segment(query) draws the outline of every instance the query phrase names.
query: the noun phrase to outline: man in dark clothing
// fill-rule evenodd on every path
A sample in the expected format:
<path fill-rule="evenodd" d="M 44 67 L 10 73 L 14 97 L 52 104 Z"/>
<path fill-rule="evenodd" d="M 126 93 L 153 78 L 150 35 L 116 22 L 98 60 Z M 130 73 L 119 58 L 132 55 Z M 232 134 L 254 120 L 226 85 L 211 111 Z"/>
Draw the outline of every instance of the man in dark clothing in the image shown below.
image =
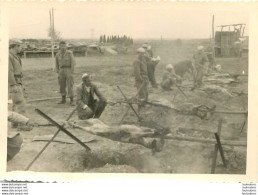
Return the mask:
<path fill-rule="evenodd" d="M 106 105 L 106 99 L 99 91 L 97 87 L 94 83 L 91 82 L 91 79 L 89 74 L 85 73 L 82 77 L 82 83 L 79 84 L 76 89 L 76 95 L 78 108 L 77 111 L 79 119 L 86 120 L 84 119 L 95 118 L 99 118 L 104 110 Z M 99 100 L 94 99 L 94 94 L 96 94 L 99 99 Z"/>

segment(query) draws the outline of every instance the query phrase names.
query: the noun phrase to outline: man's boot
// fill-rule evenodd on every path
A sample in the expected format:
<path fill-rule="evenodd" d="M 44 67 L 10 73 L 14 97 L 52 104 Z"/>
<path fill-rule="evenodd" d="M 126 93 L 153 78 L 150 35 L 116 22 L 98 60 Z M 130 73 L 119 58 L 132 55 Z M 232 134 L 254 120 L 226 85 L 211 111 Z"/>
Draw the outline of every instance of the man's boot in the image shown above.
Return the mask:
<path fill-rule="evenodd" d="M 66 96 L 62 96 L 62 100 L 59 102 L 57 103 L 60 104 L 65 104 L 66 102 Z"/>
<path fill-rule="evenodd" d="M 70 97 L 70 104 L 71 106 L 75 106 L 74 100 L 73 97 Z"/>

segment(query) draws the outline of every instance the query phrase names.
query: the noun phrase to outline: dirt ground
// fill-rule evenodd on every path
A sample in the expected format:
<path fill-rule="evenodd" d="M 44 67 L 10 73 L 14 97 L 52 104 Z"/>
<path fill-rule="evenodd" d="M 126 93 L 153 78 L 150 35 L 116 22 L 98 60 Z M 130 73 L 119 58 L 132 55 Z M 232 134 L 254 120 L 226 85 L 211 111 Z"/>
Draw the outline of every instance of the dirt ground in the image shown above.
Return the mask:
<path fill-rule="evenodd" d="M 193 173 L 206 174 L 210 173 L 212 160 L 214 153 L 214 145 L 192 142 L 172 140 L 166 140 L 163 150 L 154 154 L 150 150 L 139 145 L 121 143 L 97 137 L 75 129 L 69 130 L 81 139 L 94 140 L 86 144 L 94 151 L 90 155 L 78 144 L 51 143 L 47 149 L 31 168 L 32 171 L 56 172 L 109 172 L 134 173 L 138 172 L 147 173 Z M 180 128 L 189 129 L 179 135 L 196 136 L 203 138 L 207 135 L 212 136 L 217 131 L 219 118 L 223 119 L 221 139 L 225 140 L 246 141 L 247 133 L 246 125 L 241 133 L 241 128 L 245 120 L 245 116 L 236 114 L 215 114 L 208 120 L 202 120 L 195 116 L 177 114 L 171 110 L 152 106 L 147 106 L 139 113 L 144 119 L 144 124 L 139 124 L 131 109 L 123 122 L 127 124 L 134 124 L 152 127 L 156 125 L 169 129 L 172 134 L 176 134 Z M 187 103 L 202 104 L 208 106 L 216 105 L 217 110 L 232 111 L 245 111 L 248 107 L 248 76 L 248 55 L 244 54 L 241 58 L 216 58 L 217 63 L 222 65 L 222 73 L 239 74 L 246 74 L 237 78 L 237 83 L 220 85 L 231 92 L 244 92 L 240 94 L 234 93 L 234 97 L 219 93 L 211 95 L 199 90 L 191 91 L 189 87 L 182 90 L 188 97 L 188 100 L 175 88 L 171 91 L 164 91 L 160 88 L 155 89 L 150 87 L 150 100 L 168 101 L 176 105 Z M 132 63 L 136 55 L 132 52 L 128 54 L 113 56 L 108 55 L 98 56 L 76 57 L 76 64 L 74 79 L 76 85 L 80 83 L 82 74 L 86 72 L 93 75 L 93 81 L 98 85 L 100 90 L 110 102 L 123 98 L 117 88 L 118 84 L 128 98 L 137 94 L 134 85 L 133 68 Z M 48 58 L 29 58 L 23 59 L 24 81 L 28 100 L 59 96 L 59 91 L 57 75 L 52 69 L 52 60 Z M 156 78 L 159 83 L 166 65 L 170 63 L 174 63 L 191 58 L 198 44 L 208 45 L 206 40 L 193 40 L 183 41 L 181 46 L 172 41 L 150 41 L 155 56 L 159 55 L 161 60 L 156 69 Z M 24 139 L 23 147 L 19 153 L 8 162 L 7 171 L 23 170 L 47 142 L 32 141 L 35 136 L 44 135 L 52 135 L 58 130 L 54 127 L 37 127 L 29 132 L 20 132 Z M 26 116 L 37 123 L 44 124 L 48 122 L 37 114 L 33 109 L 38 108 L 60 123 L 64 121 L 74 108 L 67 103 L 66 105 L 58 105 L 56 100 L 43 101 L 27 103 L 27 111 Z M 223 146 L 228 167 L 224 168 L 220 157 L 218 154 L 216 173 L 233 174 L 245 174 L 246 168 L 246 147 Z M 100 118 L 103 122 L 109 125 L 115 125 L 119 123 L 123 114 L 127 108 L 126 104 L 117 104 L 113 106 L 108 105 Z M 193 82 L 187 79 L 182 82 L 182 86 L 190 86 Z M 131 51 L 140 46 L 144 41 L 137 41 Z M 61 133 L 57 137 L 71 139 Z M 70 121 L 77 120 L 76 112 Z M 9 131 L 16 131 L 10 128 Z"/>

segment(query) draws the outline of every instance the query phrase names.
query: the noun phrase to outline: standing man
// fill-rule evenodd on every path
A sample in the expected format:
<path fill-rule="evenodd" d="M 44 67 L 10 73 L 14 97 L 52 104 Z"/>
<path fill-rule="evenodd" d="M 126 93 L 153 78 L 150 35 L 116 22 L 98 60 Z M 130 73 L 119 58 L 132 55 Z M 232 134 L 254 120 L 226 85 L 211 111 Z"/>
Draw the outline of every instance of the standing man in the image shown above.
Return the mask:
<path fill-rule="evenodd" d="M 194 81 L 194 88 L 197 88 L 202 86 L 203 84 L 203 77 L 208 66 L 208 61 L 209 63 L 207 56 L 204 51 L 204 47 L 202 46 L 198 46 L 196 55 L 195 53 L 193 57 L 193 63 L 195 68 Z"/>
<path fill-rule="evenodd" d="M 106 105 L 106 99 L 100 92 L 95 84 L 91 82 L 91 79 L 89 74 L 86 73 L 82 75 L 82 83 L 81 83 L 77 86 L 76 91 L 77 103 L 78 107 L 77 111 L 79 119 L 85 120 L 91 118 L 99 118 L 104 110 Z M 94 98 L 94 94 L 96 94 L 99 99 L 100 100 L 95 100 Z"/>
<path fill-rule="evenodd" d="M 147 66 L 145 54 L 145 50 L 144 48 L 141 48 L 137 49 L 137 57 L 135 61 L 133 62 L 134 70 L 135 81 L 135 85 L 138 91 L 138 100 L 142 100 L 147 101 L 148 99 L 148 81 Z"/>
<path fill-rule="evenodd" d="M 155 72 L 156 66 L 159 62 L 159 58 L 158 60 L 154 60 L 153 56 L 153 52 L 151 47 L 152 46 L 146 43 L 145 42 L 142 46 L 146 51 L 146 56 L 147 68 L 148 78 L 153 88 L 157 88 L 157 83 L 155 77 Z"/>
<path fill-rule="evenodd" d="M 60 50 L 56 55 L 56 61 L 55 59 L 56 65 L 56 71 L 58 74 L 58 79 L 60 87 L 60 92 L 62 96 L 62 100 L 57 104 L 65 104 L 66 102 L 66 83 L 68 88 L 68 93 L 70 97 L 70 103 L 73 107 L 75 104 L 74 105 L 74 100 L 73 83 L 74 85 L 73 75 L 74 71 L 75 63 L 74 57 L 72 52 L 68 50 L 67 49 L 66 43 L 63 41 L 59 43 Z"/>
<path fill-rule="evenodd" d="M 22 73 L 22 63 L 20 58 L 17 54 L 21 51 L 20 43 L 16 41 L 10 41 L 9 44 L 9 73 L 8 77 L 9 91 L 10 96 L 12 100 L 12 110 L 17 112 L 21 114 L 25 113 L 25 104 L 24 93 L 24 89 L 22 81 L 23 74 Z M 12 125 L 16 126 L 14 123 Z"/>

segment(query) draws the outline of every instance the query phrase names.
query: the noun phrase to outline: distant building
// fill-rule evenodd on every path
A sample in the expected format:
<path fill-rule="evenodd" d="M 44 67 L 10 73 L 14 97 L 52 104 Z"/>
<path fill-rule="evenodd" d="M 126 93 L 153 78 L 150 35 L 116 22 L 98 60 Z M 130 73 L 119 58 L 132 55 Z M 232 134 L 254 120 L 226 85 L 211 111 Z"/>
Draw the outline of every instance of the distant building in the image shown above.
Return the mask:
<path fill-rule="evenodd" d="M 231 25 L 225 25 L 217 26 L 221 29 L 218 31 L 216 31 L 215 36 L 215 56 L 218 57 L 233 57 L 233 56 L 237 57 L 241 56 L 242 52 L 243 44 L 243 37 L 245 28 L 245 24 L 235 24 Z"/>

